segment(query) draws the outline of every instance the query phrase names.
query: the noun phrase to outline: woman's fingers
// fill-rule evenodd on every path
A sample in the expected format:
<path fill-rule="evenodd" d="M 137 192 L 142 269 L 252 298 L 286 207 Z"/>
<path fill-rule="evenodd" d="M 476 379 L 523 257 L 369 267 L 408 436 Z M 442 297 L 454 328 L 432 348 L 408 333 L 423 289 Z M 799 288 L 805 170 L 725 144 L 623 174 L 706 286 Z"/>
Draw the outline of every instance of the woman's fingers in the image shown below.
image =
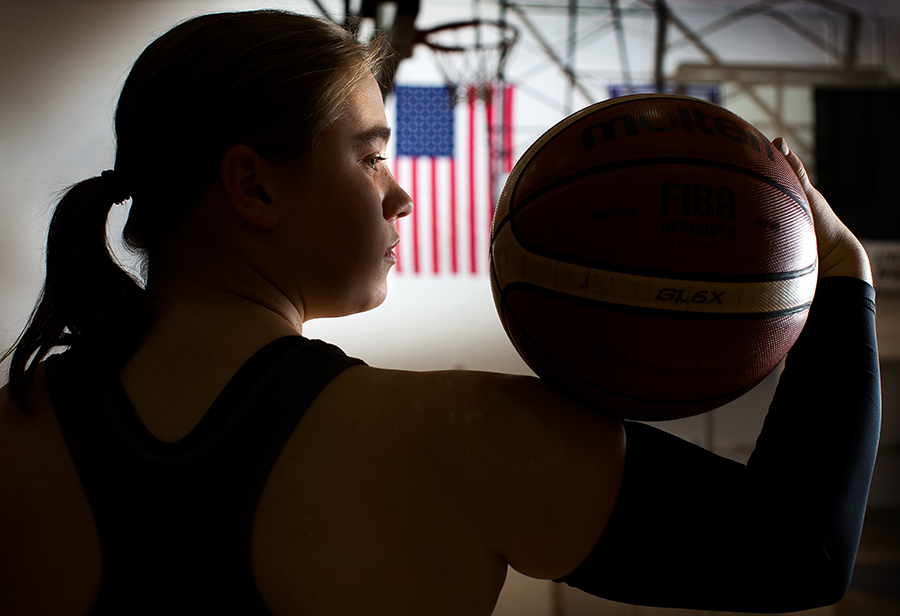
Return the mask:
<path fill-rule="evenodd" d="M 872 284 L 871 270 L 866 253 L 860 242 L 835 214 L 823 196 L 812 184 L 801 160 L 787 145 L 784 139 L 779 136 L 772 143 L 779 148 L 794 172 L 806 194 L 814 220 L 819 260 L 819 277 L 840 276 L 850 276 L 860 278 Z"/>

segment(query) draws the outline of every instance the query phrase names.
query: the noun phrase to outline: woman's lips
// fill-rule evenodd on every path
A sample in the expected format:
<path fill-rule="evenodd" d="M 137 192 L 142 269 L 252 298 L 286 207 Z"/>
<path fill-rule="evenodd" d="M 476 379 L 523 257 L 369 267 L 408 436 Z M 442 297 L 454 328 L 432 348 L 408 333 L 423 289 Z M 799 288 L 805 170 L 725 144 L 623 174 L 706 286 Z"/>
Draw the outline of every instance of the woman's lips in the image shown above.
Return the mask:
<path fill-rule="evenodd" d="M 389 248 L 385 251 L 384 258 L 392 262 L 392 263 L 396 263 L 397 259 L 396 254 L 393 249 L 398 245 L 400 240 L 398 238 L 391 244 Z"/>

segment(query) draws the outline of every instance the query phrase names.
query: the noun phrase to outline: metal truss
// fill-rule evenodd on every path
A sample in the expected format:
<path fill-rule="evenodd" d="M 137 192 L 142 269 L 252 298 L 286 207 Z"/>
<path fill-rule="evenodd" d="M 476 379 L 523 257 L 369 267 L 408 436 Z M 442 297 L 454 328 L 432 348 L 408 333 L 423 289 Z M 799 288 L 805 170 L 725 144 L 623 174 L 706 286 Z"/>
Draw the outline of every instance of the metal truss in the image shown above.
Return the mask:
<path fill-rule="evenodd" d="M 629 27 L 644 29 L 651 23 L 655 28 L 653 61 L 651 81 L 657 91 L 663 91 L 666 86 L 683 86 L 700 82 L 727 83 L 754 104 L 777 131 L 802 150 L 812 151 L 810 140 L 784 119 L 780 103 L 782 88 L 793 85 L 844 85 L 867 86 L 887 84 L 890 80 L 884 65 L 859 66 L 861 35 L 866 20 L 877 20 L 878 2 L 872 2 L 868 13 L 832 0 L 759 0 L 714 2 L 693 0 L 498 0 L 501 16 L 523 29 L 552 65 L 565 77 L 568 89 L 565 95 L 564 112 L 571 114 L 576 93 L 588 103 L 605 98 L 590 85 L 592 76 L 579 69 L 576 60 L 578 51 L 605 36 L 615 35 L 618 54 L 618 76 L 626 87 L 631 87 L 635 72 L 626 43 Z M 738 32 L 742 23 L 753 18 L 770 19 L 784 26 L 791 34 L 819 51 L 824 59 L 821 65 L 791 65 L 790 60 L 774 65 L 727 62 L 709 39 L 723 33 Z M 563 44 L 543 32 L 540 17 L 548 15 L 568 16 L 568 33 Z M 666 58 L 686 48 L 701 56 L 704 62 L 684 63 L 669 75 L 665 70 Z M 808 25 L 811 19 L 829 24 L 834 36 L 830 40 Z M 777 91 L 774 104 L 760 93 L 759 86 L 775 86 Z M 545 92 L 531 92 L 536 96 L 546 96 Z M 582 27 L 587 20 L 591 27 Z"/>

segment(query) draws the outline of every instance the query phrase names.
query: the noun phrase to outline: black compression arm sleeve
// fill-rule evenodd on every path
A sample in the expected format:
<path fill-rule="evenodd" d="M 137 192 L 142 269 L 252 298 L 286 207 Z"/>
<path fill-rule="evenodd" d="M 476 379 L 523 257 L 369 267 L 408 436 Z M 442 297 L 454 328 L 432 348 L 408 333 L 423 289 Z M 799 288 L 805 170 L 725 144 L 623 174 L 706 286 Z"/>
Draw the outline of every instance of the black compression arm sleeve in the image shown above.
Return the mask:
<path fill-rule="evenodd" d="M 873 288 L 854 278 L 828 278 L 821 280 L 805 329 L 789 354 L 756 447 L 747 465 L 731 462 L 646 424 L 626 423 L 627 445 L 623 483 L 612 518 L 595 549 L 578 569 L 560 581 L 611 600 L 644 605 L 730 611 L 779 612 L 807 609 L 837 602 L 848 588 L 860 534 L 880 430 L 880 388 L 874 319 Z"/>

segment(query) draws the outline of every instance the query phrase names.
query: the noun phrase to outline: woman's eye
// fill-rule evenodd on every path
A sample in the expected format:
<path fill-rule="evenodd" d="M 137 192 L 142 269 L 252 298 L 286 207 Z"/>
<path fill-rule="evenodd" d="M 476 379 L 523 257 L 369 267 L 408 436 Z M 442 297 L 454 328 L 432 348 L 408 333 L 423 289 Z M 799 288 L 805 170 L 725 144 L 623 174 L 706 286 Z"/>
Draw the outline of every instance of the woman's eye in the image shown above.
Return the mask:
<path fill-rule="evenodd" d="M 381 162 L 386 160 L 386 158 L 378 155 L 376 155 L 366 159 L 366 163 L 370 168 L 375 169 Z"/>

